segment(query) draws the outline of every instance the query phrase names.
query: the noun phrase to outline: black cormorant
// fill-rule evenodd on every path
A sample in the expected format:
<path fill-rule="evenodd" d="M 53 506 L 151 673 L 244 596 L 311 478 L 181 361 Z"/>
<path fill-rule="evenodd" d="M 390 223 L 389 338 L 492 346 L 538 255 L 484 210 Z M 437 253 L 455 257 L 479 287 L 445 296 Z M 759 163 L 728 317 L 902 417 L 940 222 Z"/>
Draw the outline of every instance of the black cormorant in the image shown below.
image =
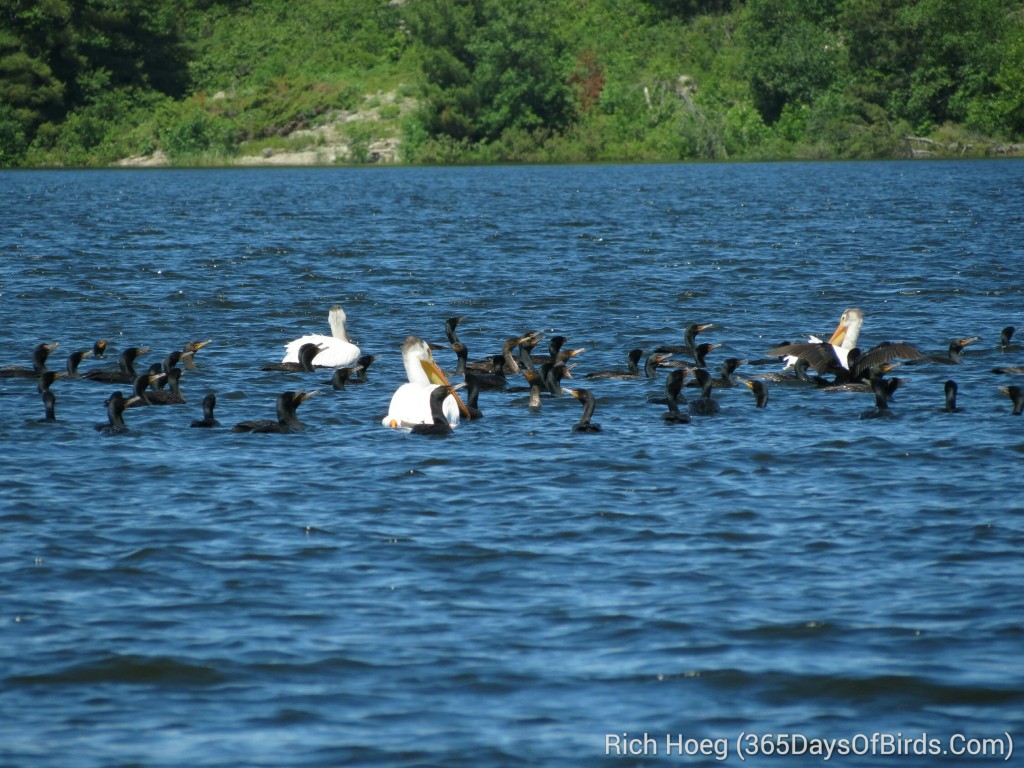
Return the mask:
<path fill-rule="evenodd" d="M 586 379 L 631 379 L 638 378 L 640 374 L 639 362 L 645 351 L 640 348 L 633 348 L 627 354 L 627 367 L 625 371 L 621 370 L 608 370 L 591 372 L 586 375 Z"/>
<path fill-rule="evenodd" d="M 296 409 L 309 398 L 317 394 L 318 390 L 307 392 L 300 390 L 296 391 L 287 391 L 278 395 L 276 401 L 277 421 L 259 420 L 241 422 L 232 427 L 232 432 L 275 433 L 285 434 L 300 430 L 305 426 L 298 419 L 296 415 Z"/>
<path fill-rule="evenodd" d="M 149 390 L 154 383 L 162 374 L 147 373 L 138 375 L 133 382 L 133 391 L 131 396 L 125 401 L 125 408 L 131 408 L 147 406 L 151 405 L 149 395 L 156 390 Z"/>
<path fill-rule="evenodd" d="M 60 343 L 42 343 L 34 347 L 32 357 L 32 367 L 12 365 L 0 368 L 0 378 L 36 378 L 47 370 L 46 363 L 50 352 L 57 347 Z"/>
<path fill-rule="evenodd" d="M 889 399 L 888 384 L 885 379 L 879 376 L 871 379 L 871 387 L 875 400 L 875 407 L 867 410 L 860 414 L 860 419 L 886 418 L 887 419 L 897 418 L 897 414 L 890 409 L 889 404 Z"/>
<path fill-rule="evenodd" d="M 679 409 L 679 404 L 687 404 L 681 393 L 683 384 L 687 373 L 687 369 L 675 369 L 670 372 L 666 380 L 666 396 L 668 411 L 662 414 L 662 419 L 667 423 L 675 424 L 691 422 L 690 414 Z"/>
<path fill-rule="evenodd" d="M 82 374 L 78 370 L 81 361 L 94 355 L 93 350 L 78 350 L 69 354 L 66 364 L 66 377 L 70 379 L 78 379 L 82 378 Z"/>
<path fill-rule="evenodd" d="M 948 355 L 944 356 L 940 355 L 925 356 L 920 358 L 907 361 L 907 365 L 928 363 L 947 364 L 959 364 L 962 360 L 962 354 L 965 347 L 974 342 L 979 340 L 979 336 L 954 339 L 948 344 Z"/>
<path fill-rule="evenodd" d="M 49 390 L 54 381 L 64 376 L 64 374 L 50 370 L 44 370 L 39 376 L 37 380 L 37 388 L 40 393 L 42 393 Z"/>
<path fill-rule="evenodd" d="M 190 426 L 196 428 L 207 428 L 220 426 L 220 422 L 214 417 L 214 410 L 216 406 L 216 394 L 210 393 L 204 397 L 202 404 L 203 412 L 203 418 L 192 422 Z"/>
<path fill-rule="evenodd" d="M 154 405 L 162 405 L 185 404 L 186 400 L 180 388 L 180 379 L 183 373 L 182 369 L 175 367 L 160 376 L 166 379 L 166 389 L 159 389 L 148 393 L 149 404 Z"/>
<path fill-rule="evenodd" d="M 466 392 L 464 403 L 469 414 L 469 419 L 473 420 L 481 418 L 484 415 L 478 405 L 479 392 L 481 388 L 478 375 L 470 371 L 465 374 Z"/>
<path fill-rule="evenodd" d="M 688 326 L 684 335 L 684 341 L 683 345 L 667 345 L 656 348 L 655 352 L 675 354 L 684 354 L 695 362 L 698 367 L 704 367 L 703 361 L 697 357 L 698 349 L 696 342 L 697 335 L 705 330 L 712 328 L 713 324 L 710 323 L 702 324 L 693 323 Z M 705 350 L 704 354 L 708 354 Z M 690 365 L 687 361 L 686 365 Z"/>
<path fill-rule="evenodd" d="M 458 325 L 465 319 L 464 316 L 454 316 L 449 318 L 445 323 L 445 332 L 449 345 L 454 345 L 460 341 L 457 331 Z"/>
<path fill-rule="evenodd" d="M 759 380 L 743 380 L 743 383 L 753 392 L 755 399 L 755 406 L 759 408 L 766 407 L 769 397 L 769 392 L 766 382 Z"/>
<path fill-rule="evenodd" d="M 194 360 L 196 352 L 213 342 L 210 340 L 205 340 L 203 341 L 191 341 L 183 345 L 182 353 L 180 359 L 182 366 L 187 370 L 197 370 Z"/>
<path fill-rule="evenodd" d="M 432 422 L 416 424 L 411 427 L 412 434 L 424 435 L 443 436 L 450 435 L 453 431 L 443 410 L 444 401 L 447 396 L 464 385 L 455 386 L 449 385 L 438 385 L 430 393 L 429 400 L 432 418 Z"/>
<path fill-rule="evenodd" d="M 115 434 L 127 431 L 127 427 L 123 418 L 123 414 L 126 406 L 126 400 L 121 391 L 116 391 L 104 401 L 106 407 L 108 420 L 107 423 L 102 423 L 95 425 L 95 428 L 103 434 Z"/>
<path fill-rule="evenodd" d="M 540 393 L 544 383 L 540 373 L 531 369 L 524 369 L 523 374 L 528 383 L 530 392 L 528 405 L 530 409 L 535 411 L 541 409 L 541 400 Z"/>
<path fill-rule="evenodd" d="M 290 361 L 266 364 L 260 368 L 264 371 L 305 372 L 311 372 L 316 369 L 313 363 L 314 358 L 320 353 L 320 346 L 316 343 L 304 343 L 299 347 L 297 355 L 299 361 Z"/>
<path fill-rule="evenodd" d="M 1012 403 L 1012 415 L 1021 415 L 1024 411 L 1024 388 L 1016 385 L 1011 386 L 1001 387 L 998 388 L 1009 397 Z"/>
<path fill-rule="evenodd" d="M 601 426 L 591 421 L 596 404 L 595 398 L 592 392 L 587 389 L 580 388 L 575 390 L 568 389 L 564 390 L 581 402 L 583 406 L 583 412 L 580 419 L 572 428 L 573 432 L 595 433 L 601 431 Z"/>
<path fill-rule="evenodd" d="M 712 388 L 726 388 L 738 386 L 740 381 L 736 374 L 737 369 L 742 365 L 749 362 L 745 359 L 729 357 L 725 359 L 720 368 L 721 376 L 712 379 Z"/>
<path fill-rule="evenodd" d="M 83 374 L 83 378 L 104 383 L 122 383 L 133 384 L 138 374 L 135 368 L 135 362 L 139 355 L 149 351 L 148 347 L 128 347 L 120 354 L 117 368 L 110 368 L 92 369 Z"/>
<path fill-rule="evenodd" d="M 717 400 L 713 398 L 711 394 L 712 388 L 712 377 L 705 368 L 699 368 L 692 371 L 698 385 L 701 389 L 701 394 L 699 398 L 695 400 L 689 401 L 689 410 L 691 414 L 704 416 L 716 414 L 720 411 L 720 406 Z"/>
<path fill-rule="evenodd" d="M 56 420 L 55 410 L 56 396 L 51 390 L 47 389 L 41 392 L 42 401 L 44 405 L 44 411 L 45 415 L 43 421 L 48 422 L 55 422 Z"/>
<path fill-rule="evenodd" d="M 955 413 L 964 410 L 957 405 L 958 384 L 953 380 L 947 380 L 944 385 L 944 412 Z"/>

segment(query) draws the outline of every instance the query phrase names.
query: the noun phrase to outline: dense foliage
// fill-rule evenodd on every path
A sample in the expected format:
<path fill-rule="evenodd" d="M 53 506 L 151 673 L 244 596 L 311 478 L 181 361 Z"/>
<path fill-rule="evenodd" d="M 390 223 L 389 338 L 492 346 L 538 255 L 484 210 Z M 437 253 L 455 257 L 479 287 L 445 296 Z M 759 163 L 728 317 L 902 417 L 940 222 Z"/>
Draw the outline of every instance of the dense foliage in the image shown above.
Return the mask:
<path fill-rule="evenodd" d="M 174 163 L 222 163 L 246 154 L 297 149 L 324 141 L 330 125 L 354 162 L 373 158 L 367 147 L 376 138 L 401 138 L 401 159 L 411 162 L 569 161 L 903 156 L 913 149 L 971 154 L 1017 151 L 1024 136 L 1024 8 L 1019 0 L 442 0 L 10 0 L 0 0 L 0 165 L 104 165 L 128 156 L 162 152 Z"/>

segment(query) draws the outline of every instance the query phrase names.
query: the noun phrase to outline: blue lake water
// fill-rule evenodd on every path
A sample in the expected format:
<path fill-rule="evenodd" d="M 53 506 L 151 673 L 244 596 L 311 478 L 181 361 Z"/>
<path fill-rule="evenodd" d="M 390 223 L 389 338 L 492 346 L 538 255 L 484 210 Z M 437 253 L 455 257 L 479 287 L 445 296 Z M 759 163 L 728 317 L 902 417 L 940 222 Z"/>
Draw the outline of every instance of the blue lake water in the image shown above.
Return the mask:
<path fill-rule="evenodd" d="M 113 384 L 57 380 L 57 423 L 47 423 L 32 379 L 0 379 L 0 757 L 2 766 L 217 766 L 974 765 L 1002 763 L 1011 738 L 1024 750 L 1024 427 L 999 387 L 1024 382 L 993 367 L 1024 364 L 1024 345 L 999 346 L 1003 326 L 1024 327 L 1024 162 L 988 162 L 357 169 L 0 172 L 0 365 L 28 365 L 36 343 L 59 342 L 49 366 L 62 371 L 68 352 L 109 339 L 107 360 L 85 360 L 82 370 L 113 364 L 120 349 L 145 344 L 144 367 L 191 340 L 212 339 L 181 380 L 188 404 L 126 411 L 126 434 L 97 433 Z M 956 337 L 979 336 L 958 365 L 901 366 L 893 420 L 860 420 L 872 396 L 772 383 L 768 407 L 759 410 L 746 387 L 714 391 L 722 411 L 681 426 L 662 424 L 664 372 L 654 380 L 584 380 L 586 372 L 623 367 L 628 349 L 680 343 L 688 323 L 709 323 L 710 368 L 731 356 L 756 360 L 781 341 L 829 334 L 849 306 L 865 310 L 861 347 L 903 339 L 937 355 Z M 522 380 L 479 398 L 484 417 L 439 440 L 382 428 L 392 391 L 405 379 L 399 349 L 409 334 L 443 344 L 445 320 L 454 315 L 473 359 L 498 352 L 505 337 L 540 329 L 582 349 L 572 382 L 595 392 L 601 434 L 573 434 L 579 402 L 546 396 L 539 411 L 529 410 Z M 333 391 L 328 373 L 261 372 L 282 357 L 284 343 L 307 332 L 327 333 L 327 308 L 344 305 L 352 337 L 377 359 L 366 383 Z M 231 424 L 273 416 L 277 392 L 320 388 L 298 411 L 307 429 L 292 435 L 233 434 Z M 221 429 L 190 429 L 206 392 L 216 392 Z M 942 413 L 944 380 L 957 380 L 962 413 Z M 455 354 L 439 348 L 436 359 L 452 369 Z M 754 377 L 776 368 L 749 365 L 739 372 Z"/>

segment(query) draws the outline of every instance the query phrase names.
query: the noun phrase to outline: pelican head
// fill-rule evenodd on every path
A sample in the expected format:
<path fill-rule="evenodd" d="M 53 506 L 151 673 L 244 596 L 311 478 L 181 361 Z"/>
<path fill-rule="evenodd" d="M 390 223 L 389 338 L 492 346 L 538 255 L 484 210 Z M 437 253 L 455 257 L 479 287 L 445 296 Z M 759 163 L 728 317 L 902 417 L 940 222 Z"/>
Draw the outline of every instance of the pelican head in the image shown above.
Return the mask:
<path fill-rule="evenodd" d="M 410 383 L 422 385 L 435 384 L 448 384 L 447 379 L 440 370 L 433 358 L 429 345 L 423 339 L 410 335 L 404 342 L 402 350 L 402 356 L 407 378 Z"/>
<path fill-rule="evenodd" d="M 450 385 L 449 380 L 433 359 L 429 344 L 422 339 L 414 336 L 408 336 L 404 343 L 402 350 L 403 363 L 409 383 L 421 386 L 442 385 Z M 452 395 L 455 399 L 462 414 L 468 417 L 468 410 L 457 393 L 453 391 Z"/>
<path fill-rule="evenodd" d="M 857 308 L 848 308 L 842 315 L 837 328 L 829 340 L 830 344 L 849 350 L 856 346 L 861 328 L 863 324 L 863 312 Z"/>

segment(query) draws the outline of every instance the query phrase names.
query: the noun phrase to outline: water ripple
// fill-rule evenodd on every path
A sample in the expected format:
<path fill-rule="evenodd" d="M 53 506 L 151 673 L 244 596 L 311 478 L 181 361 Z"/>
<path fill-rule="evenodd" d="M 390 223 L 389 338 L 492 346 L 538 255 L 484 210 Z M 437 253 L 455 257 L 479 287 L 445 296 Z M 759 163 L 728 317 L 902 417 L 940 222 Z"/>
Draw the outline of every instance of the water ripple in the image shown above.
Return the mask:
<path fill-rule="evenodd" d="M 146 367 L 189 340 L 213 338 L 181 381 L 187 405 L 129 410 L 126 435 L 98 435 L 112 386 L 57 380 L 57 424 L 40 423 L 42 405 L 32 380 L 0 379 L 0 497 L 4 759 L 25 765 L 593 765 L 603 759 L 604 734 L 629 730 L 714 736 L 785 729 L 838 737 L 867 730 L 991 735 L 1022 731 L 1022 482 L 1017 468 L 1024 441 L 993 367 L 1024 362 L 1022 346 L 998 347 L 999 330 L 1021 319 L 1024 165 L 986 162 L 375 169 L 3 173 L 0 306 L 6 364 L 27 365 L 35 343 L 60 340 L 52 368 L 62 369 L 66 353 L 108 339 L 107 366 L 130 344 L 150 345 Z M 864 342 L 906 339 L 938 355 L 953 337 L 980 335 L 959 366 L 902 367 L 892 421 L 858 419 L 872 396 L 775 383 L 767 409 L 757 409 L 746 387 L 715 391 L 722 411 L 686 425 L 663 425 L 664 372 L 654 380 L 587 381 L 586 372 L 624 366 L 626 349 L 680 343 L 688 323 L 710 321 L 711 365 L 742 356 L 748 377 L 777 368 L 752 365 L 782 340 L 830 334 L 841 309 L 856 304 L 867 310 Z M 566 336 L 581 353 L 571 384 L 595 390 L 600 435 L 574 435 L 577 401 L 548 396 L 534 413 L 521 382 L 480 395 L 484 417 L 437 441 L 381 428 L 390 395 L 405 375 L 399 349 L 409 333 L 439 344 L 434 356 L 450 370 L 456 357 L 443 343 L 443 322 L 453 315 L 474 358 L 529 328 Z M 326 375 L 259 371 L 301 333 L 327 331 L 326 308 L 344 304 L 354 339 L 377 355 L 367 383 L 333 391 Z M 272 418 L 276 393 L 298 387 L 321 389 L 300 411 L 307 428 L 294 435 L 237 435 L 228 428 L 242 419 Z M 217 392 L 220 430 L 190 429 L 206 392 Z M 945 379 L 959 382 L 962 413 L 941 413 Z"/>

